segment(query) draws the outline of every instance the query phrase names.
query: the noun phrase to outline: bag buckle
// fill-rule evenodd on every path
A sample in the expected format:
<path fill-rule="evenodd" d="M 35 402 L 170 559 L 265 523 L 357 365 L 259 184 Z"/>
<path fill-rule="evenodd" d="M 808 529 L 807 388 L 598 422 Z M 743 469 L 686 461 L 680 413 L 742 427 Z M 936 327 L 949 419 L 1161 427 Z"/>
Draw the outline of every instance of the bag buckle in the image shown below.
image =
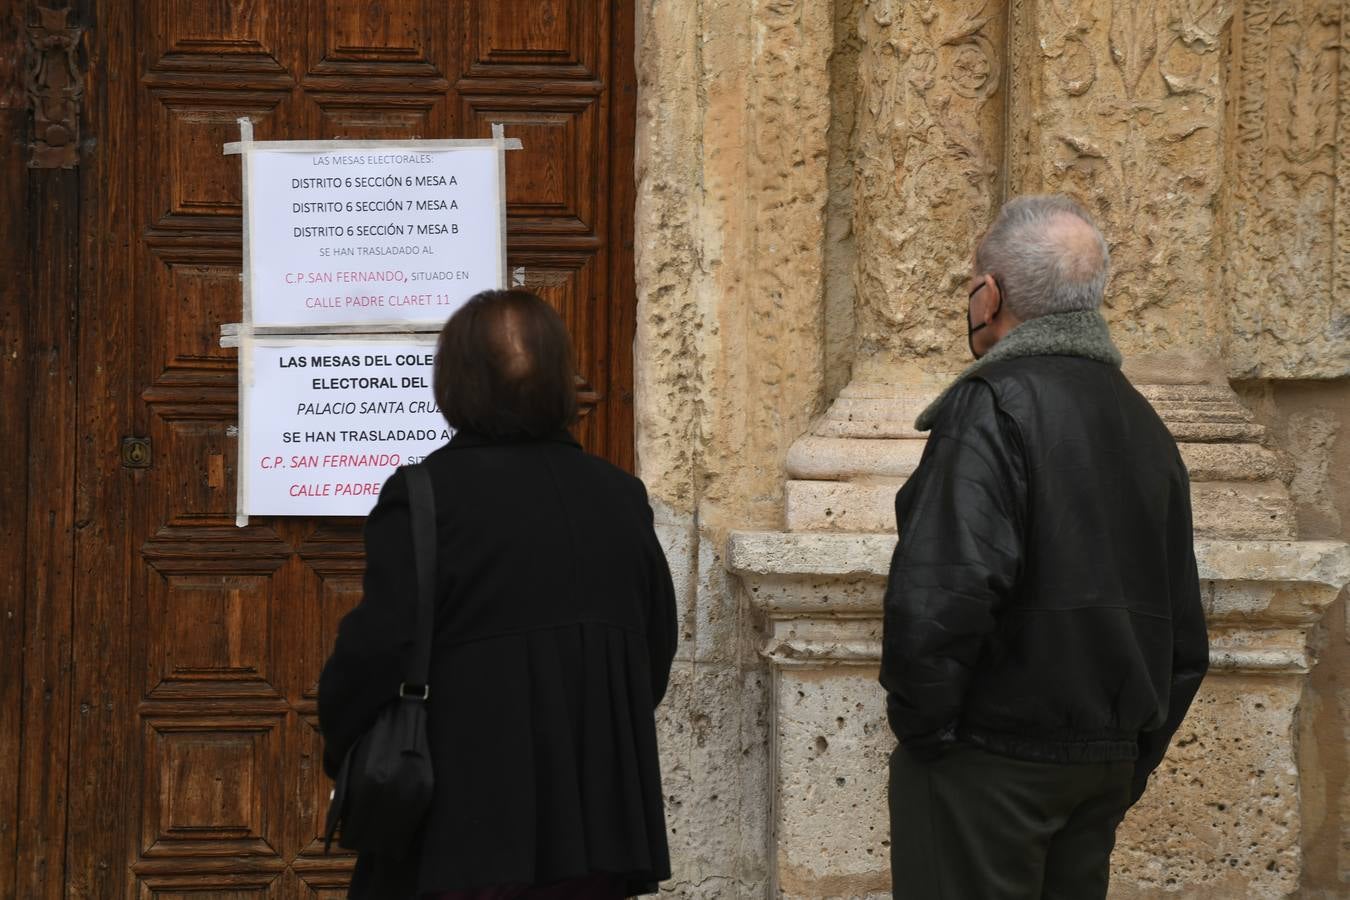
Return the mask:
<path fill-rule="evenodd" d="M 406 682 L 400 684 L 399 693 L 399 698 L 413 697 L 417 697 L 425 701 L 429 699 L 429 685 L 417 686 L 409 686 Z"/>

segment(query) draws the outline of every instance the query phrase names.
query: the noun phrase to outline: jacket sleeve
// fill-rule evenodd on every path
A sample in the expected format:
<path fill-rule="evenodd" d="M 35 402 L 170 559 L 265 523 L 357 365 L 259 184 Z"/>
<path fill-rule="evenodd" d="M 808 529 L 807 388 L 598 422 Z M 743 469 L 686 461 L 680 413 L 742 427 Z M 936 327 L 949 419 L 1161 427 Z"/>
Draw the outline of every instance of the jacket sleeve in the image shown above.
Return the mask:
<path fill-rule="evenodd" d="M 403 677 L 403 659 L 412 652 L 417 596 L 416 569 L 411 537 L 411 519 L 406 481 L 402 471 L 396 471 L 384 484 L 376 505 L 367 519 L 364 531 L 366 558 L 362 601 L 340 621 L 335 646 L 320 675 L 318 701 L 320 725 L 324 740 L 324 770 L 334 778 L 350 746 L 372 725 L 380 709 L 395 696 Z"/>
<path fill-rule="evenodd" d="M 888 692 L 888 717 L 893 730 L 907 750 L 921 757 L 934 755 L 953 739 L 973 669 L 994 626 L 997 613 L 1014 588 L 1022 560 L 1027 480 L 1015 424 L 997 409 L 992 388 L 977 379 L 958 384 L 947 397 L 920 464 L 896 499 L 899 541 L 892 560 L 884 601 L 884 625 L 881 682 Z"/>
<path fill-rule="evenodd" d="M 1135 766 L 1131 804 L 1138 801 L 1146 788 L 1149 776 L 1161 762 L 1172 738 L 1184 719 L 1207 671 L 1209 662 L 1209 643 L 1194 550 L 1189 483 L 1183 468 L 1177 506 L 1179 510 L 1171 529 L 1170 544 L 1181 549 L 1183 562 L 1180 567 L 1173 604 L 1173 658 L 1166 719 L 1157 730 L 1140 733 L 1139 753 Z"/>
<path fill-rule="evenodd" d="M 653 704 L 658 706 L 666 693 L 678 640 L 678 626 L 675 591 L 667 560 L 654 528 L 654 515 L 646 493 L 645 486 L 641 486 L 641 500 L 645 513 L 645 522 L 648 533 L 649 577 L 650 598 L 647 627 L 648 656 L 651 668 L 651 681 Z"/>

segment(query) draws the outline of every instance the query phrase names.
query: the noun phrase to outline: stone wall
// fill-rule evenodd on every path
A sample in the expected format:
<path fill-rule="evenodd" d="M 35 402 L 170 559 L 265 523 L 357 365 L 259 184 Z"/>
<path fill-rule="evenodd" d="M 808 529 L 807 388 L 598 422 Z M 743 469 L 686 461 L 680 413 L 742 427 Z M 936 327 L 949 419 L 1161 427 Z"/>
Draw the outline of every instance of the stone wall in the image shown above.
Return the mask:
<path fill-rule="evenodd" d="M 1122 832 L 1117 896 L 1281 896 L 1301 884 L 1307 896 L 1336 896 L 1350 881 L 1350 696 L 1344 596 L 1312 632 L 1313 671 L 1302 640 L 1324 602 L 1279 607 L 1332 576 L 1284 570 L 1269 589 L 1230 568 L 1269 554 L 1253 541 L 1345 539 L 1350 491 L 1337 474 L 1350 471 L 1350 151 L 1350 0 L 642 0 L 638 15 L 636 414 L 638 458 L 680 589 L 682 644 L 661 724 L 676 875 L 668 890 L 685 897 L 884 896 L 885 816 L 873 789 L 887 741 L 870 664 L 869 577 L 851 573 L 728 573 L 734 532 L 837 532 L 844 558 L 885 545 L 890 498 L 918 457 L 912 410 L 966 362 L 962 284 L 974 240 L 1007 194 L 1058 189 L 1078 196 L 1101 222 L 1114 256 L 1106 311 L 1138 383 L 1171 414 L 1197 480 L 1197 522 L 1217 540 L 1249 542 L 1214 574 L 1236 607 L 1215 607 L 1231 674 L 1201 701 L 1209 724 L 1236 719 L 1260 746 L 1221 752 L 1235 736 L 1198 724 L 1175 769 L 1211 785 Z M 1274 617 L 1244 650 L 1243 617 L 1263 602 Z M 1342 559 L 1324 546 L 1288 559 Z M 1256 421 L 1238 405 L 1224 378 L 1232 378 Z M 1290 761 L 1268 779 L 1261 766 L 1272 758 Z"/>

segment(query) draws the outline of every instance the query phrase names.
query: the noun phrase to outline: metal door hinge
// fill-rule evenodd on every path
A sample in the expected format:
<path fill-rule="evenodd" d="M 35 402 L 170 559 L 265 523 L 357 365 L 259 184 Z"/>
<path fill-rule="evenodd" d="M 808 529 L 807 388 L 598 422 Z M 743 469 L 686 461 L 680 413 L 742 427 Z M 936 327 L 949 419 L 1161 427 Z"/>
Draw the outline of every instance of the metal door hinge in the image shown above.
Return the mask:
<path fill-rule="evenodd" d="M 149 468 L 152 460 L 152 449 L 149 438 L 133 437 L 125 437 L 122 442 L 121 462 L 124 467 L 131 468 Z"/>

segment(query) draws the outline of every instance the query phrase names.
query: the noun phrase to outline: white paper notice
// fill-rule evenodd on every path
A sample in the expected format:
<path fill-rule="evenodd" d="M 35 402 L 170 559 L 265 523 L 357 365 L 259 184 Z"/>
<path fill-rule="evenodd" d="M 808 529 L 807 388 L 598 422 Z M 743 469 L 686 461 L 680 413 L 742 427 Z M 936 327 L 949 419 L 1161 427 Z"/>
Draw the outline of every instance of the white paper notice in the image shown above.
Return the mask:
<path fill-rule="evenodd" d="M 442 324 L 472 293 L 505 286 L 502 239 L 501 152 L 493 146 L 427 150 L 413 146 L 302 151 L 254 149 L 249 156 L 248 219 L 253 326 L 391 323 Z"/>
<path fill-rule="evenodd" d="M 251 378 L 245 386 L 247 425 L 244 435 L 244 512 L 248 515 L 368 515 L 385 480 L 399 466 L 418 462 L 452 435 L 436 405 L 431 389 L 434 348 L 431 336 L 423 340 L 350 340 L 256 339 L 249 345 Z"/>

